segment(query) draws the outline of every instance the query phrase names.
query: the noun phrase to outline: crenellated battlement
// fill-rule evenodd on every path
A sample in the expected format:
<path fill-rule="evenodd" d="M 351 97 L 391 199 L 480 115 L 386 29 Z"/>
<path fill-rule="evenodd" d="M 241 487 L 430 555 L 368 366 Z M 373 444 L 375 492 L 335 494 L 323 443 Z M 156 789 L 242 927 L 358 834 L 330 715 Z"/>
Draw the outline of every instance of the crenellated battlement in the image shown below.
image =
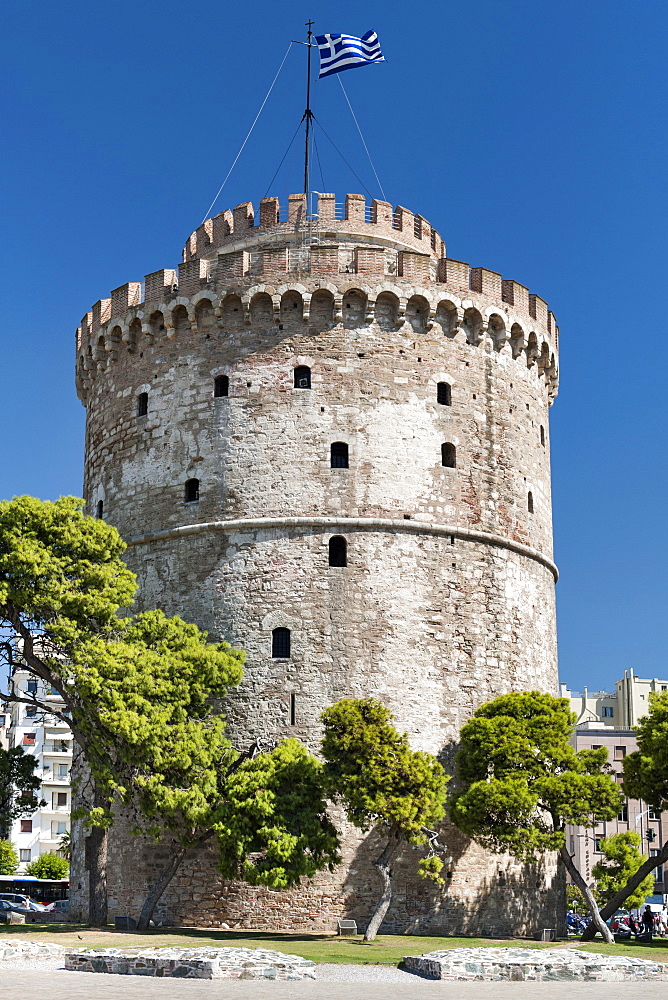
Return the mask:
<path fill-rule="evenodd" d="M 279 329 L 296 325 L 307 333 L 316 319 L 326 330 L 342 322 L 353 298 L 361 326 L 377 324 L 381 329 L 419 335 L 436 334 L 480 347 L 489 342 L 493 351 L 510 353 L 515 360 L 521 358 L 544 379 L 550 400 L 556 396 L 558 384 L 558 326 L 546 302 L 524 286 L 493 271 L 445 257 L 445 244 L 424 218 L 375 199 L 368 207 L 363 196 L 348 194 L 339 220 L 334 195 L 320 194 L 317 219 L 306 219 L 304 195 L 290 195 L 286 221 L 282 222 L 278 198 L 261 200 L 258 226 L 250 201 L 209 219 L 191 235 L 178 269 L 162 269 L 113 290 L 110 297 L 96 302 L 77 330 L 77 384 L 83 401 L 93 375 L 126 352 L 176 336 L 184 327 L 197 333 L 201 311 L 207 304 L 221 332 L 233 330 L 235 324 L 252 325 L 258 301 L 262 302 L 263 323 L 268 314 Z M 285 302 L 291 302 L 288 325 Z"/>
<path fill-rule="evenodd" d="M 390 203 L 375 199 L 368 204 L 362 194 L 347 194 L 342 202 L 338 202 L 334 193 L 317 193 L 317 211 L 309 215 L 305 194 L 289 195 L 287 208 L 281 206 L 278 197 L 266 197 L 261 200 L 258 214 L 251 202 L 242 203 L 232 210 L 226 210 L 207 220 L 192 233 L 185 245 L 182 256 L 183 262 L 212 255 L 227 247 L 239 244 L 249 247 L 254 244 L 307 242 L 311 243 L 357 236 L 367 241 L 380 240 L 391 246 L 413 249 L 437 260 L 446 256 L 446 247 L 442 238 L 426 219 L 401 206 L 393 207 Z"/>

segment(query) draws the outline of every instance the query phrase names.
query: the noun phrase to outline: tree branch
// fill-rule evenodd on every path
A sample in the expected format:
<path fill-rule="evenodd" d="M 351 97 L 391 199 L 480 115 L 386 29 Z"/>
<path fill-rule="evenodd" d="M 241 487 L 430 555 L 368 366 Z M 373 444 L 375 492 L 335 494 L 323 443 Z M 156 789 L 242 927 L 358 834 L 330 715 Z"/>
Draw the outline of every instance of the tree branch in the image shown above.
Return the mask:
<path fill-rule="evenodd" d="M 649 857 L 628 880 L 623 888 L 618 891 L 600 910 L 602 919 L 606 920 L 611 917 L 638 885 L 656 868 L 668 861 L 668 839 L 662 846 L 657 855 Z M 589 926 L 583 933 L 582 940 L 593 940 L 596 931 Z"/>

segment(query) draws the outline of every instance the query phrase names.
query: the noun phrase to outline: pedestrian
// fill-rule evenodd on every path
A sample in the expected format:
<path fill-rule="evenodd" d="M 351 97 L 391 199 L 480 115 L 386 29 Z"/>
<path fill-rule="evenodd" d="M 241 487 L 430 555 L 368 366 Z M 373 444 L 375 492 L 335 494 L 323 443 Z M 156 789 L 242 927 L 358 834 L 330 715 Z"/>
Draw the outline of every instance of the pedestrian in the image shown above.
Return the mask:
<path fill-rule="evenodd" d="M 660 936 L 665 937 L 668 930 L 668 908 L 664 905 L 661 911 L 657 912 L 656 919 L 657 930 Z"/>
<path fill-rule="evenodd" d="M 653 936 L 654 924 L 654 915 L 650 906 L 648 903 L 645 908 L 642 915 L 642 921 L 644 934 L 643 935 L 645 939 L 651 941 Z"/>

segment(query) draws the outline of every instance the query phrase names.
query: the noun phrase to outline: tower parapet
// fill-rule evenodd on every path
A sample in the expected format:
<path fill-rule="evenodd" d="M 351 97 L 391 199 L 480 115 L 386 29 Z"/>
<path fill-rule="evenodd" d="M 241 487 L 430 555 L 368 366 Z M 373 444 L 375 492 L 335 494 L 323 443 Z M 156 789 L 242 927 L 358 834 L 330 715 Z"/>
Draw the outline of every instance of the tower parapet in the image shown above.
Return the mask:
<path fill-rule="evenodd" d="M 250 201 L 209 219 L 189 237 L 178 270 L 164 269 L 114 289 L 110 299 L 100 299 L 83 319 L 77 333 L 77 387 L 83 402 L 93 374 L 116 357 L 119 341 L 134 351 L 142 335 L 152 343 L 160 334 L 170 338 L 178 327 L 174 312 L 184 306 L 192 329 L 197 328 L 198 304 L 207 300 L 218 319 L 224 315 L 226 299 L 239 296 L 244 323 L 251 324 L 254 298 L 259 295 L 270 295 L 274 322 L 281 326 L 281 297 L 298 295 L 301 319 L 308 324 L 311 299 L 316 292 L 329 293 L 333 317 L 341 316 L 343 297 L 357 290 L 364 299 L 364 322 L 399 331 L 407 324 L 419 335 L 437 328 L 445 337 L 466 339 L 470 344 L 482 344 L 488 336 L 497 350 L 506 350 L 536 369 L 547 385 L 550 402 L 558 391 L 558 326 L 545 300 L 496 272 L 445 257 L 445 243 L 426 220 L 402 207 L 374 200 L 369 208 L 361 195 L 348 194 L 339 209 L 334 195 L 320 194 L 318 215 L 307 220 L 304 195 L 290 195 L 288 219 L 281 223 L 278 198 L 264 198 L 260 204 L 259 225 L 254 227 L 254 210 Z M 375 314 L 381 298 L 380 316 Z"/>

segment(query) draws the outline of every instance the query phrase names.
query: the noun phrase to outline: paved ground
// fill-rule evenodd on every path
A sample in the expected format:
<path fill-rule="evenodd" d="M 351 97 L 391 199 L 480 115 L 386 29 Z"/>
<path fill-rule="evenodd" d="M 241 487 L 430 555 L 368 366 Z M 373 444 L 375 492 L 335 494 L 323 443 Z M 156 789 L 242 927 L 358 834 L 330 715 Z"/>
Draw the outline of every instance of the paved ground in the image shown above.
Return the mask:
<path fill-rule="evenodd" d="M 47 997 L 51 1000 L 192 1000 L 321 1000 L 463 1000 L 563 1000 L 566 993 L 569 1000 L 629 1000 L 630 995 L 640 993 L 643 1000 L 665 1000 L 667 987 L 666 983 L 622 983 L 466 983 L 426 981 L 402 972 L 398 982 L 393 975 L 391 982 L 365 981 L 333 982 L 329 981 L 271 982 L 210 981 L 155 979 L 130 976 L 126 977 L 75 972 L 8 969 L 0 969 L 0 998 L 27 995 Z M 367 967 L 369 974 L 399 971 L 380 967 Z M 339 975 L 350 967 L 338 966 Z M 361 967 L 353 967 L 357 976 Z"/>

